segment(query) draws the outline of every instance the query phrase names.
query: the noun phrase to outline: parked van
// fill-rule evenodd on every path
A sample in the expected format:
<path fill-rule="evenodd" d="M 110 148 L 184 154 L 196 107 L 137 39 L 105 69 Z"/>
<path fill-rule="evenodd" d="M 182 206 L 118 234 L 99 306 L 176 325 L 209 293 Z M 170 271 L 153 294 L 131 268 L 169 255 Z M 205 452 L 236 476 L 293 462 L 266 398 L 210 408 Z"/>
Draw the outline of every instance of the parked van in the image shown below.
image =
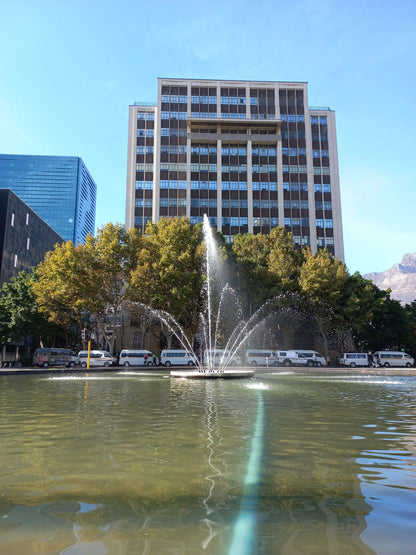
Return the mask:
<path fill-rule="evenodd" d="M 227 350 L 219 349 L 213 349 L 211 350 L 207 350 L 204 352 L 203 361 L 204 364 L 208 364 L 210 360 L 216 366 L 220 365 L 227 364 L 231 366 L 236 366 L 242 364 L 241 358 L 236 355 L 231 355 L 231 351 Z"/>
<path fill-rule="evenodd" d="M 414 359 L 409 354 L 399 351 L 376 351 L 374 355 L 376 365 L 381 366 L 386 368 L 391 367 L 404 367 L 411 368 L 414 364 Z"/>
<path fill-rule="evenodd" d="M 50 366 L 58 366 L 73 367 L 79 364 L 80 360 L 76 353 L 69 349 L 59 348 L 37 348 L 33 356 L 32 365 L 46 368 Z"/>
<path fill-rule="evenodd" d="M 293 366 L 321 367 L 326 365 L 326 361 L 324 356 L 317 352 L 312 350 L 304 350 L 300 349 L 298 350 L 276 351 L 276 354 L 279 364 L 286 367 Z"/>
<path fill-rule="evenodd" d="M 265 349 L 251 349 L 246 351 L 245 356 L 248 365 L 255 366 L 278 366 L 278 359 L 274 351 Z"/>
<path fill-rule="evenodd" d="M 101 366 L 108 367 L 117 364 L 117 359 L 110 354 L 109 352 L 100 350 L 90 350 L 90 367 L 95 366 Z M 78 355 L 81 363 L 81 367 L 87 367 L 88 351 L 84 350 L 85 351 L 80 351 Z"/>
<path fill-rule="evenodd" d="M 119 365 L 124 367 L 135 366 L 153 366 L 159 363 L 158 359 L 156 357 L 156 362 L 152 359 L 153 356 L 151 352 L 147 350 L 124 349 L 120 352 L 119 361 Z"/>
<path fill-rule="evenodd" d="M 340 358 L 340 365 L 347 366 L 351 368 L 369 366 L 368 353 L 343 353 Z"/>
<path fill-rule="evenodd" d="M 185 350 L 173 349 L 166 349 L 161 352 L 160 360 L 161 364 L 168 367 L 174 365 L 182 365 L 193 366 L 197 364 L 197 358 L 189 352 Z"/>

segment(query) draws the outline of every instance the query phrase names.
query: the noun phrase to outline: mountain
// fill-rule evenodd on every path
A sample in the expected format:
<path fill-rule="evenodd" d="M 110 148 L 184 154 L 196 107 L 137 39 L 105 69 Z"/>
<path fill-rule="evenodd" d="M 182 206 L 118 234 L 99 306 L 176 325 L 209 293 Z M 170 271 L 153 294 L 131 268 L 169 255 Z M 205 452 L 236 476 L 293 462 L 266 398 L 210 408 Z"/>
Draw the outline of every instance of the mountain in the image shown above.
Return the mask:
<path fill-rule="evenodd" d="M 391 298 L 401 301 L 402 304 L 407 304 L 416 300 L 416 253 L 404 255 L 401 263 L 395 265 L 388 270 L 378 273 L 373 272 L 365 275 L 363 277 L 370 280 L 381 290 L 391 289 Z"/>

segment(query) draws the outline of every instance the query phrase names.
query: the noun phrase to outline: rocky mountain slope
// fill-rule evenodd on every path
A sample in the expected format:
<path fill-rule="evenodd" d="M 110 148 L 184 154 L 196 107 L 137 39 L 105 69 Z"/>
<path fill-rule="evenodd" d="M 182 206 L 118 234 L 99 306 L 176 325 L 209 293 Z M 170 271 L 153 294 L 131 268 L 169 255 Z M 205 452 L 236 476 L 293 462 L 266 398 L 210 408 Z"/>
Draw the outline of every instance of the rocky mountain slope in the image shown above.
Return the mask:
<path fill-rule="evenodd" d="M 404 255 L 402 262 L 394 265 L 391 269 L 378 273 L 373 272 L 365 275 L 363 277 L 372 281 L 380 289 L 385 290 L 391 288 L 391 298 L 401 301 L 404 304 L 410 303 L 416 300 L 416 253 Z"/>

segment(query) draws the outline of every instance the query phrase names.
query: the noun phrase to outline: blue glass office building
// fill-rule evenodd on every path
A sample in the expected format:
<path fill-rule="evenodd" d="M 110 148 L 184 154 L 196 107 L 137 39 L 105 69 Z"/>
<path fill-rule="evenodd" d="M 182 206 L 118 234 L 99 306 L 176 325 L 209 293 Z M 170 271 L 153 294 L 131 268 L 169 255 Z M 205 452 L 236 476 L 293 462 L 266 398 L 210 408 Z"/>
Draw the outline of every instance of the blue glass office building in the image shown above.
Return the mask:
<path fill-rule="evenodd" d="M 96 185 L 82 159 L 78 157 L 55 156 L 15 155 L 0 154 L 0 188 L 10 189 L 44 220 L 51 227 L 65 240 L 71 240 L 75 244 L 84 243 L 87 235 L 95 232 Z"/>

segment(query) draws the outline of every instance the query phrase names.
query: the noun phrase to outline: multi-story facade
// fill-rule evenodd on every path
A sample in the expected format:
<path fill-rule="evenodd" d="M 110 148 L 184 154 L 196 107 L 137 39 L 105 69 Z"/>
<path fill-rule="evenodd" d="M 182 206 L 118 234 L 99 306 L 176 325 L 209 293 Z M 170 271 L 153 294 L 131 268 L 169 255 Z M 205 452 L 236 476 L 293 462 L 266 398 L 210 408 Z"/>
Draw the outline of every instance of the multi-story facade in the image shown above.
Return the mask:
<path fill-rule="evenodd" d="M 0 188 L 10 189 L 29 206 L 51 227 L 65 240 L 71 240 L 75 244 L 84 243 L 88 233 L 95 234 L 96 185 L 82 159 L 78 157 L 58 156 L 12 155 L 0 154 Z"/>
<path fill-rule="evenodd" d="M 326 246 L 339 260 L 344 260 L 335 113 L 328 108 L 309 108 L 307 83 L 166 79 L 158 79 L 158 103 L 151 105 L 137 103 L 129 108 L 128 168 L 127 177 L 126 228 L 136 227 L 143 231 L 148 221 L 156 222 L 163 217 L 187 216 L 193 224 L 202 221 L 205 212 L 213 225 L 230 241 L 239 233 L 269 233 L 272 228 L 280 226 L 291 232 L 296 245 L 310 245 L 313 253 Z"/>
<path fill-rule="evenodd" d="M 53 249 L 55 244 L 63 242 L 63 238 L 48 225 L 25 203 L 11 190 L 0 189 L 0 287 L 22 271 L 31 272 L 34 266 L 42 261 L 46 252 Z"/>

